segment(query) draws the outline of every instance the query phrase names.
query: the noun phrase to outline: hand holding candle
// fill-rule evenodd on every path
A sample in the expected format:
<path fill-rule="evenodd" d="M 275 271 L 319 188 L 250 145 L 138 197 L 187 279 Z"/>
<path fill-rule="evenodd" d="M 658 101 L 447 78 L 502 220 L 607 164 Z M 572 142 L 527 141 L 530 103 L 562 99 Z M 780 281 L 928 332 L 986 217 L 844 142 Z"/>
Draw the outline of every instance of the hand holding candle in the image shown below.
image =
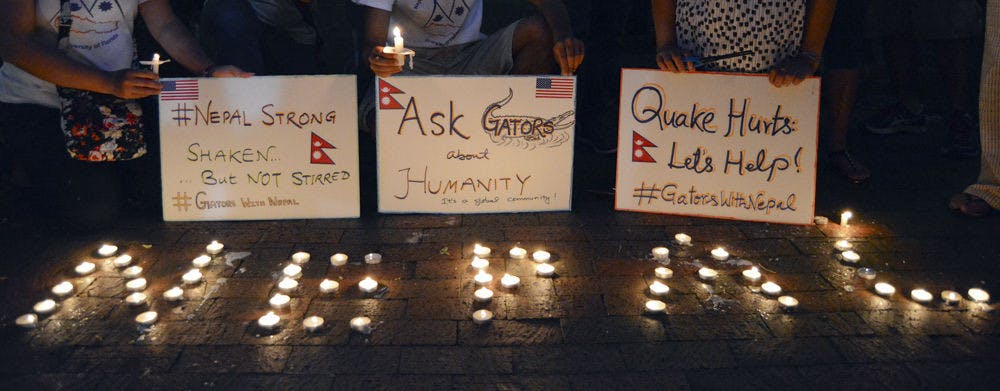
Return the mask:
<path fill-rule="evenodd" d="M 161 57 L 160 57 L 159 53 L 154 53 L 152 57 L 151 61 L 140 61 L 140 64 L 145 65 L 150 65 L 151 69 L 154 74 L 159 74 L 159 65 L 167 63 L 172 60 L 167 59 L 161 61 Z"/>

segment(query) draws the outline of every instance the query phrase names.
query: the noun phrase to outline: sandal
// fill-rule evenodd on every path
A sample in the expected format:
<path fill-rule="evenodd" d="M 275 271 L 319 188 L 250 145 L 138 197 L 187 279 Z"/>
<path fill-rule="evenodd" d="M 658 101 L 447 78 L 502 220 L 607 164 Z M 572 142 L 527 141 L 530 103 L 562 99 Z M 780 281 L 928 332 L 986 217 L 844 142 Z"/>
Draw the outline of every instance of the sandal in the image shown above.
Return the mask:
<path fill-rule="evenodd" d="M 828 153 L 829 164 L 836 170 L 846 179 L 852 183 L 859 184 L 868 180 L 871 176 L 870 170 L 866 167 L 853 159 L 851 155 L 845 150 L 834 152 Z"/>
<path fill-rule="evenodd" d="M 990 214 L 995 210 L 986 201 L 976 196 L 964 193 L 960 193 L 953 196 L 950 201 L 949 204 L 950 209 L 957 211 L 962 214 L 969 217 L 983 217 Z"/>

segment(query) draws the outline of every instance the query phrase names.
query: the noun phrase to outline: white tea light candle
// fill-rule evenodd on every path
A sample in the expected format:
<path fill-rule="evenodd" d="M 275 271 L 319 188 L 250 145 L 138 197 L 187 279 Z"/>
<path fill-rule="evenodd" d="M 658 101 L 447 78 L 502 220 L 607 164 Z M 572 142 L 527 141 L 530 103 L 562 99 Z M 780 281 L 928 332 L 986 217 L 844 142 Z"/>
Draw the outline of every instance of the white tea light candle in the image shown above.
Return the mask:
<path fill-rule="evenodd" d="M 491 248 L 483 246 L 482 246 L 478 243 L 474 245 L 473 252 L 474 255 L 483 258 L 485 258 L 490 256 L 492 251 Z"/>
<path fill-rule="evenodd" d="M 136 278 L 140 276 L 143 272 L 143 268 L 139 266 L 131 266 L 122 270 L 121 275 L 126 278 Z"/>
<path fill-rule="evenodd" d="M 213 240 L 210 244 L 206 246 L 206 252 L 210 255 L 216 255 L 222 252 L 224 248 L 223 244 Z"/>
<path fill-rule="evenodd" d="M 148 311 L 141 313 L 135 317 L 135 321 L 139 324 L 143 326 L 149 326 L 153 324 L 157 321 L 158 317 L 158 313 L 154 311 Z"/>
<path fill-rule="evenodd" d="M 362 292 L 367 293 L 372 293 L 377 289 L 378 285 L 377 281 L 370 277 L 366 277 L 358 283 L 359 288 Z"/>
<path fill-rule="evenodd" d="M 128 254 L 122 254 L 117 257 L 112 261 L 114 266 L 121 268 L 129 266 L 131 263 L 133 258 Z"/>
<path fill-rule="evenodd" d="M 655 260 L 662 261 L 669 259 L 669 250 L 665 247 L 654 247 L 651 251 L 652 255 Z"/>
<path fill-rule="evenodd" d="M 482 302 L 490 301 L 494 294 L 494 292 L 487 287 L 483 287 L 476 290 L 474 294 L 476 300 Z"/>
<path fill-rule="evenodd" d="M 57 305 L 55 301 L 51 299 L 46 299 L 41 301 L 34 304 L 33 309 L 34 312 L 43 315 L 48 314 L 54 311 Z"/>
<path fill-rule="evenodd" d="M 333 254 L 330 258 L 331 265 L 336 266 L 341 266 L 345 265 L 348 261 L 348 255 L 341 253 L 335 253 L 337 254 Z"/>
<path fill-rule="evenodd" d="M 278 286 L 279 290 L 287 292 L 294 290 L 298 287 L 299 283 L 295 280 L 287 277 L 284 277 L 279 281 Z"/>
<path fill-rule="evenodd" d="M 760 280 L 762 276 L 760 272 L 758 267 L 754 266 L 752 268 L 742 271 L 742 275 L 744 279 L 750 282 L 756 282 Z"/>
<path fill-rule="evenodd" d="M 284 276 L 295 279 L 301 277 L 302 271 L 302 267 L 299 265 L 293 263 L 288 265 L 283 268 L 282 273 Z"/>
<path fill-rule="evenodd" d="M 683 233 L 679 233 L 674 236 L 674 238 L 677 244 L 684 245 L 690 245 L 692 240 L 692 237 L 686 234 Z"/>
<path fill-rule="evenodd" d="M 350 325 L 351 329 L 359 333 L 364 334 L 370 334 L 372 330 L 371 325 L 371 319 L 367 317 L 356 317 L 350 320 Z"/>
<path fill-rule="evenodd" d="M 548 277 L 553 275 L 555 268 L 550 264 L 544 263 L 536 265 L 536 275 L 544 277 Z"/>
<path fill-rule="evenodd" d="M 953 305 L 957 304 L 963 300 L 962 296 L 958 292 L 950 290 L 946 290 L 941 292 L 941 299 L 948 305 Z"/>
<path fill-rule="evenodd" d="M 141 305 L 146 303 L 147 299 L 147 295 L 142 292 L 135 292 L 130 294 L 125 298 L 125 302 L 131 306 L 136 306 Z"/>
<path fill-rule="evenodd" d="M 862 267 L 857 270 L 857 275 L 862 278 L 866 280 L 871 280 L 875 279 L 876 275 L 876 271 L 874 269 L 866 267 Z"/>
<path fill-rule="evenodd" d="M 989 293 L 983 289 L 977 288 L 970 288 L 967 293 L 970 299 L 975 302 L 985 302 L 989 301 L 990 297 Z"/>
<path fill-rule="evenodd" d="M 919 288 L 911 290 L 911 298 L 915 301 L 923 304 L 930 303 L 933 299 L 933 295 L 928 291 L 924 289 Z"/>
<path fill-rule="evenodd" d="M 291 258 L 293 263 L 301 265 L 302 264 L 306 263 L 310 260 L 311 256 L 310 253 L 301 251 L 293 254 L 292 254 Z"/>
<path fill-rule="evenodd" d="M 366 264 L 378 264 L 382 262 L 382 255 L 378 253 L 370 253 L 365 255 L 364 260 Z"/>
<path fill-rule="evenodd" d="M 547 262 L 551 259 L 551 255 L 552 254 L 547 251 L 541 250 L 537 250 L 539 251 L 535 251 L 532 255 L 532 259 L 536 262 L 543 263 Z"/>
<path fill-rule="evenodd" d="M 197 268 L 201 268 L 205 267 L 209 265 L 212 259 L 209 255 L 200 255 L 192 260 L 192 265 Z"/>
<path fill-rule="evenodd" d="M 788 310 L 792 310 L 798 307 L 799 301 L 791 296 L 781 296 L 777 300 L 782 309 Z"/>
<path fill-rule="evenodd" d="M 281 293 L 277 293 L 269 299 L 269 304 L 272 308 L 276 309 L 280 309 L 284 308 L 288 305 L 291 300 L 289 296 Z"/>
<path fill-rule="evenodd" d="M 474 269 L 483 269 L 489 266 L 489 261 L 478 256 L 474 256 L 472 262 L 471 260 L 470 266 Z"/>
<path fill-rule="evenodd" d="M 163 298 L 168 301 L 178 301 L 183 298 L 184 290 L 179 287 L 175 286 L 163 292 Z"/>
<path fill-rule="evenodd" d="M 18 317 L 15 322 L 17 326 L 25 328 L 33 328 L 37 326 L 38 318 L 37 314 L 29 313 L 30 314 L 25 314 Z"/>
<path fill-rule="evenodd" d="M 103 244 L 96 252 L 102 257 L 109 257 L 113 255 L 118 252 L 118 247 L 114 245 L 108 244 Z"/>
<path fill-rule="evenodd" d="M 51 292 L 58 297 L 62 297 L 66 296 L 73 291 L 74 287 L 69 281 L 64 281 L 52 287 Z"/>
<path fill-rule="evenodd" d="M 493 313 L 490 311 L 485 309 L 481 309 L 473 312 L 472 317 L 475 324 L 484 324 L 490 322 L 493 317 Z"/>
<path fill-rule="evenodd" d="M 259 318 L 257 323 L 261 328 L 265 329 L 270 330 L 277 326 L 280 321 L 280 316 L 270 311 Z"/>
<path fill-rule="evenodd" d="M 840 251 L 845 251 L 849 250 L 853 248 L 853 244 L 850 242 L 846 240 L 837 240 L 834 245 L 835 249 L 839 250 Z"/>
<path fill-rule="evenodd" d="M 516 276 L 508 274 L 505 274 L 501 279 L 501 285 L 505 288 L 514 288 L 518 286 L 520 282 L 520 278 Z"/>
<path fill-rule="evenodd" d="M 474 277 L 474 281 L 479 285 L 485 285 L 490 283 L 493 279 L 492 275 L 480 269 L 478 273 Z"/>
<path fill-rule="evenodd" d="M 840 257 L 844 262 L 851 263 L 856 263 L 860 261 L 861 257 L 858 253 L 852 250 L 843 251 L 840 255 Z"/>
<path fill-rule="evenodd" d="M 721 247 L 719 247 L 712 250 L 711 251 L 711 255 L 713 259 L 720 261 L 724 261 L 728 259 L 730 255 L 726 250 Z"/>
<path fill-rule="evenodd" d="M 769 281 L 761 284 L 761 290 L 766 294 L 772 296 L 776 296 L 782 292 L 782 288 L 777 284 L 773 282 Z"/>
<path fill-rule="evenodd" d="M 527 250 L 523 248 L 515 246 L 509 250 L 509 255 L 511 259 L 523 259 L 525 258 L 527 254 Z"/>
<path fill-rule="evenodd" d="M 328 279 L 324 279 L 319 286 L 320 292 L 325 293 L 329 293 L 337 291 L 339 288 L 339 282 Z"/>
<path fill-rule="evenodd" d="M 674 272 L 670 269 L 665 267 L 658 267 L 654 269 L 654 274 L 656 278 L 661 279 L 668 279 L 672 278 Z"/>
<path fill-rule="evenodd" d="M 670 289 L 667 285 L 662 283 L 659 281 L 654 281 L 649 287 L 650 292 L 654 295 L 658 296 L 662 296 L 668 294 Z"/>
<path fill-rule="evenodd" d="M 648 300 L 645 304 L 646 311 L 650 313 L 659 313 L 663 312 L 666 308 L 666 304 L 662 301 L 658 300 Z"/>
<path fill-rule="evenodd" d="M 138 278 L 127 281 L 125 285 L 127 290 L 134 292 L 145 290 L 147 286 L 147 280 L 144 278 Z"/>
<path fill-rule="evenodd" d="M 86 275 L 91 273 L 96 270 L 96 266 L 93 262 L 83 261 L 74 268 L 75 272 L 80 275 Z"/>
<path fill-rule="evenodd" d="M 182 276 L 182 281 L 187 284 L 196 284 L 202 281 L 203 275 L 199 269 L 191 269 Z"/>
<path fill-rule="evenodd" d="M 896 291 L 895 287 L 888 283 L 880 282 L 875 284 L 874 288 L 877 294 L 887 297 L 893 295 Z"/>
<path fill-rule="evenodd" d="M 318 330 L 325 322 L 323 318 L 318 316 L 311 316 L 304 319 L 302 324 L 304 329 L 309 332 L 314 332 Z"/>
<path fill-rule="evenodd" d="M 707 281 L 714 281 L 718 276 L 718 272 L 715 270 L 707 267 L 703 267 L 698 270 L 698 274 L 701 279 Z"/>

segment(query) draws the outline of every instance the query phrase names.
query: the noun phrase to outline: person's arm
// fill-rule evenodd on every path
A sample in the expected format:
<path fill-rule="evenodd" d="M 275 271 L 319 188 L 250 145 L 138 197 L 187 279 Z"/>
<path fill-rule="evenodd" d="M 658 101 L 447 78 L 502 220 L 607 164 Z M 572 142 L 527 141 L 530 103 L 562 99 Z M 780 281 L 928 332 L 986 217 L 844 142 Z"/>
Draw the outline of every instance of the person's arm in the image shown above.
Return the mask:
<path fill-rule="evenodd" d="M 70 58 L 56 48 L 44 43 L 42 34 L 35 30 L 35 0 L 3 0 L 4 11 L 0 13 L 0 58 L 41 79 L 60 86 L 114 95 L 124 98 L 140 98 L 157 94 L 161 88 L 157 76 L 151 72 L 127 69 L 110 72 L 106 72 Z"/>
<path fill-rule="evenodd" d="M 390 17 L 390 12 L 385 10 L 368 6 L 365 9 L 365 18 L 364 39 L 361 54 L 366 57 L 370 68 L 377 76 L 383 77 L 387 77 L 403 71 L 402 65 L 397 65 L 395 55 L 382 52 L 387 35 Z"/>
<path fill-rule="evenodd" d="M 696 70 L 693 63 L 684 61 L 691 54 L 679 48 L 676 42 L 676 0 L 651 0 L 652 16 L 654 24 L 657 54 L 656 59 L 657 64 L 660 69 L 672 72 L 687 72 Z"/>
<path fill-rule="evenodd" d="M 784 61 L 769 72 L 769 79 L 774 86 L 779 87 L 799 84 L 807 77 L 813 74 L 819 69 L 822 52 L 836 8 L 837 0 L 809 0 L 806 4 L 806 19 L 804 23 L 804 31 L 802 43 L 798 54 Z"/>
<path fill-rule="evenodd" d="M 573 75 L 583 61 L 585 48 L 582 41 L 574 37 L 567 9 L 561 0 L 529 0 L 536 6 L 548 25 L 553 35 L 553 53 L 562 75 Z"/>
<path fill-rule="evenodd" d="M 177 62 L 193 73 L 200 76 L 227 77 L 249 77 L 253 75 L 234 66 L 227 65 L 217 66 L 212 61 L 203 51 L 182 22 L 175 16 L 168 0 L 149 0 L 139 5 L 139 10 L 152 36 L 168 53 Z"/>

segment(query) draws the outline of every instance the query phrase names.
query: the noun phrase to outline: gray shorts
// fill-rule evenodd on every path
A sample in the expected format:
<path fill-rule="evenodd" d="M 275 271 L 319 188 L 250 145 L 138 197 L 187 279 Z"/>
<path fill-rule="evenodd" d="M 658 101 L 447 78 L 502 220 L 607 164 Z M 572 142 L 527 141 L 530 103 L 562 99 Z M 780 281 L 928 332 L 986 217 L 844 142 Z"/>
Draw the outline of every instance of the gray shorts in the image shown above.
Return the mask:
<path fill-rule="evenodd" d="M 480 40 L 464 44 L 438 48 L 420 48 L 414 49 L 417 53 L 414 59 L 414 69 L 410 70 L 407 65 L 400 75 L 502 75 L 509 74 L 513 67 L 513 57 L 512 52 L 514 34 L 519 20 L 498 31 Z"/>

